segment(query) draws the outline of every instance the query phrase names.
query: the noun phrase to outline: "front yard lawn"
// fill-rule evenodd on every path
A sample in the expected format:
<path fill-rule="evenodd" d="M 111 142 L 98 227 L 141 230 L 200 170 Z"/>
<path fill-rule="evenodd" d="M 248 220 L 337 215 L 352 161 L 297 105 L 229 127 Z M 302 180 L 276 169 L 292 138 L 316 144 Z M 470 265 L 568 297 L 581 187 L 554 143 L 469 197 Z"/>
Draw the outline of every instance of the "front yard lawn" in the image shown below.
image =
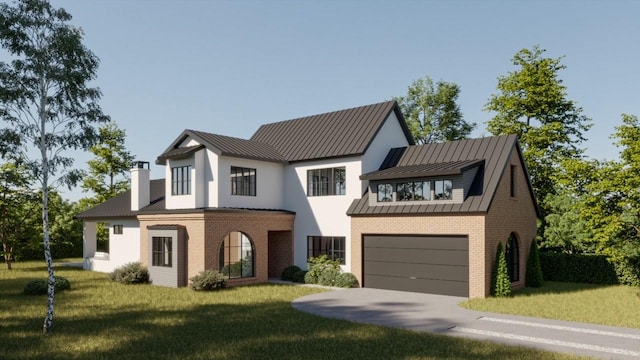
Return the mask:
<path fill-rule="evenodd" d="M 39 262 L 14 263 L 14 270 L 0 269 L 0 359 L 308 359 L 442 359 L 571 359 L 575 357 L 523 348 L 408 331 L 322 318 L 296 311 L 289 305 L 293 299 L 322 290 L 306 287 L 268 284 L 240 287 L 209 293 L 195 292 L 187 288 L 176 289 L 147 285 L 124 285 L 108 281 L 106 275 L 72 268 L 57 267 L 57 274 L 70 280 L 72 288 L 56 295 L 56 314 L 52 335 L 44 336 L 41 332 L 47 297 L 22 295 L 22 289 L 29 280 L 46 277 L 45 267 Z"/>
<path fill-rule="evenodd" d="M 620 285 L 600 285 L 554 282 L 545 282 L 543 287 L 522 289 L 514 292 L 514 296 L 509 298 L 499 298 L 473 299 L 461 304 L 463 307 L 474 310 L 527 316 L 531 316 L 562 320 L 591 323 L 640 329 L 640 288 Z"/>

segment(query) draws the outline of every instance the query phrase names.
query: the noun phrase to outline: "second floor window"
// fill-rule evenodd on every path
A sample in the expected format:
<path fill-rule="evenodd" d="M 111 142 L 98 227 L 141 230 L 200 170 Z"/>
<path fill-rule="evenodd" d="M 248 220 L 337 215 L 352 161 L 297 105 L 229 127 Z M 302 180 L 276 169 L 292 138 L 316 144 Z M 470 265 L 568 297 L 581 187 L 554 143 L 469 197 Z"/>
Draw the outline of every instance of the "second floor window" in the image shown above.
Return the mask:
<path fill-rule="evenodd" d="M 397 184 L 397 201 L 412 201 L 431 200 L 431 181 L 416 181 L 414 182 L 406 182 Z"/>
<path fill-rule="evenodd" d="M 187 195 L 191 194 L 191 166 L 182 166 L 178 167 L 172 167 L 172 195 Z"/>
<path fill-rule="evenodd" d="M 436 180 L 435 183 L 435 200 L 451 200 L 452 198 L 452 181 L 450 180 Z"/>
<path fill-rule="evenodd" d="M 256 169 L 239 167 L 231 166 L 231 195 L 235 195 L 256 196 Z"/>
<path fill-rule="evenodd" d="M 345 167 L 338 167 L 336 168 L 329 168 L 309 170 L 307 172 L 308 183 L 307 190 L 307 196 L 346 195 L 346 172 Z"/>

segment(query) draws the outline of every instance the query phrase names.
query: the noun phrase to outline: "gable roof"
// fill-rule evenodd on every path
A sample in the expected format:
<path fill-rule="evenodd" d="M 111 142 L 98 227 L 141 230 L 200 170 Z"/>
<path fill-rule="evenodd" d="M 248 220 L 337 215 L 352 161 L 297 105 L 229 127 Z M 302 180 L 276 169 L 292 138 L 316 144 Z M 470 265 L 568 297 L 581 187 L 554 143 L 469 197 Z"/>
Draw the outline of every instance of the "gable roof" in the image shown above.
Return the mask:
<path fill-rule="evenodd" d="M 121 218 L 135 218 L 139 212 L 131 210 L 131 190 L 129 190 L 77 215 L 76 218 L 85 220 L 96 219 Z M 164 199 L 165 193 L 165 179 L 156 179 L 150 181 L 150 204 L 152 205 Z"/>
<path fill-rule="evenodd" d="M 395 100 L 380 103 L 299 118 L 285 121 L 262 125 L 251 138 L 251 140 L 269 144 L 279 152 L 286 160 L 290 162 L 351 156 L 364 154 L 389 115 L 394 112 L 409 144 L 413 144 L 413 139 L 400 110 Z"/>
<path fill-rule="evenodd" d="M 528 180 L 528 173 L 518 144 L 517 135 L 508 135 L 430 144 L 420 145 L 391 149 L 379 170 L 363 175 L 362 179 L 379 180 L 385 180 L 396 178 L 403 178 L 404 174 L 427 176 L 454 175 L 472 167 L 483 165 L 482 170 L 476 178 L 483 182 L 479 192 L 472 185 L 472 191 L 462 203 L 437 203 L 420 205 L 409 204 L 370 206 L 367 193 L 360 199 L 354 200 L 347 212 L 348 215 L 397 214 L 422 213 L 433 213 L 484 212 L 488 211 L 503 173 L 509 163 L 509 159 L 513 151 L 516 150 Z M 529 190 L 538 216 L 540 215 L 531 183 L 527 181 Z M 390 174 L 398 174 L 394 177 Z"/>
<path fill-rule="evenodd" d="M 156 163 L 160 165 L 165 165 L 167 159 L 184 157 L 204 147 L 208 148 L 221 155 L 242 158 L 281 163 L 287 162 L 285 158 L 269 144 L 257 141 L 243 139 L 187 129 L 157 158 Z M 202 145 L 179 147 L 187 138 L 192 138 Z"/>

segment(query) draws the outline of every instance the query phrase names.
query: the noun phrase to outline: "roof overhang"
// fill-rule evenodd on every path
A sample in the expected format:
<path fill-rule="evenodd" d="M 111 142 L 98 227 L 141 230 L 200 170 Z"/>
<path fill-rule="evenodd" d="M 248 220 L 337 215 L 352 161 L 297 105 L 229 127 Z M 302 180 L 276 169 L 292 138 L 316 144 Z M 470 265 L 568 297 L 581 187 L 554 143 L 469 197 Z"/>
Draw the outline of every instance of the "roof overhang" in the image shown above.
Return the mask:
<path fill-rule="evenodd" d="M 438 163 L 404 166 L 398 166 L 376 171 L 361 175 L 360 180 L 381 180 L 404 179 L 443 176 L 453 176 L 462 174 L 466 170 L 480 166 L 484 166 L 484 158 L 477 160 L 472 160 Z"/>
<path fill-rule="evenodd" d="M 166 165 L 166 160 L 171 159 L 180 159 L 188 157 L 201 149 L 203 149 L 206 147 L 203 145 L 195 145 L 193 146 L 181 147 L 166 151 L 157 158 L 156 163 L 158 165 Z"/>

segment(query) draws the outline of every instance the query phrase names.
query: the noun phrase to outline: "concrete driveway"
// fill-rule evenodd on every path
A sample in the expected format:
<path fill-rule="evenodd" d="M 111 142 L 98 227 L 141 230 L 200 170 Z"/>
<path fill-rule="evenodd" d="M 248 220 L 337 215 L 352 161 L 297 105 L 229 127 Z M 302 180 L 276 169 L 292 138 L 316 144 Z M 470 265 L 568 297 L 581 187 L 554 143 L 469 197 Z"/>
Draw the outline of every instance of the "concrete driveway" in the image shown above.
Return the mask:
<path fill-rule="evenodd" d="M 447 335 L 467 337 L 479 340 L 532 347 L 548 350 L 609 359 L 640 359 L 640 330 L 518 316 L 479 312 L 464 309 L 456 305 L 467 298 L 364 288 L 331 291 L 307 296 L 294 300 L 292 305 L 295 309 L 324 317 L 340 319 Z"/>

